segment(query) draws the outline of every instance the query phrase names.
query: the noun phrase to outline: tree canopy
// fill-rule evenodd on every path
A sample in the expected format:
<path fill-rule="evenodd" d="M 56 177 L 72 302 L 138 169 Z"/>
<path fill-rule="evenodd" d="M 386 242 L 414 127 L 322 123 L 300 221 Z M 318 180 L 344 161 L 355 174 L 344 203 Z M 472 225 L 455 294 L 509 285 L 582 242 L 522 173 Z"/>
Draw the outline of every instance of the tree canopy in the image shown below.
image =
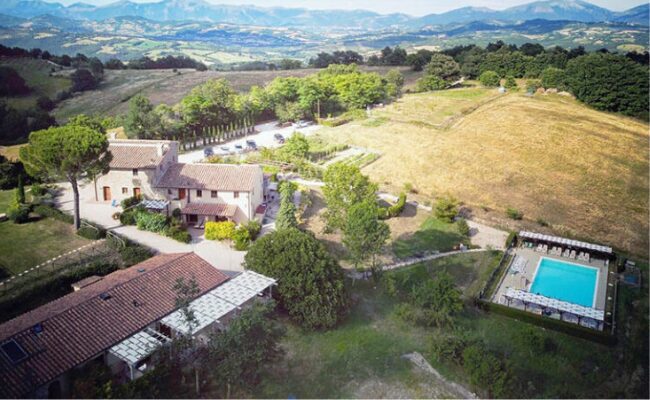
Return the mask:
<path fill-rule="evenodd" d="M 377 188 L 376 184 L 372 183 L 367 176 L 362 174 L 357 166 L 343 163 L 334 163 L 328 167 L 324 173 L 323 178 L 324 183 L 323 192 L 327 206 L 325 217 L 328 229 L 332 230 L 337 229 L 343 229 L 346 224 L 349 209 L 354 205 L 366 201 L 375 201 Z"/>
<path fill-rule="evenodd" d="M 387 224 L 379 219 L 377 202 L 369 199 L 353 205 L 349 209 L 346 223 L 343 232 L 343 242 L 349 253 L 352 261 L 358 269 L 362 263 L 370 260 L 370 267 L 374 274 L 376 270 L 377 264 L 376 257 L 381 253 L 384 246 L 390 235 L 390 230 Z"/>
<path fill-rule="evenodd" d="M 328 252 L 324 245 L 311 234 L 303 232 L 295 228 L 280 229 L 264 236 L 253 243 L 245 257 L 245 268 L 273 277 L 278 280 L 277 294 L 280 304 L 296 322 L 308 329 L 328 328 L 334 326 L 345 311 L 348 301 L 343 278 L 343 272 L 337 262 Z"/>
<path fill-rule="evenodd" d="M 649 88 L 648 77 L 648 68 L 641 65 L 621 55 L 598 53 L 587 54 L 568 61 L 565 73 L 566 84 L 577 99 L 597 109 L 616 112 L 648 119 L 649 100 L 648 93 Z"/>
<path fill-rule="evenodd" d="M 108 150 L 108 141 L 105 135 L 98 131 L 82 125 L 69 124 L 61 127 L 51 127 L 45 130 L 32 132 L 29 137 L 29 144 L 20 149 L 20 157 L 30 175 L 52 180 L 57 179 L 67 180 L 72 186 L 74 197 L 74 222 L 76 229 L 80 226 L 78 182 L 93 176 L 99 171 L 107 171 L 112 156 Z"/>

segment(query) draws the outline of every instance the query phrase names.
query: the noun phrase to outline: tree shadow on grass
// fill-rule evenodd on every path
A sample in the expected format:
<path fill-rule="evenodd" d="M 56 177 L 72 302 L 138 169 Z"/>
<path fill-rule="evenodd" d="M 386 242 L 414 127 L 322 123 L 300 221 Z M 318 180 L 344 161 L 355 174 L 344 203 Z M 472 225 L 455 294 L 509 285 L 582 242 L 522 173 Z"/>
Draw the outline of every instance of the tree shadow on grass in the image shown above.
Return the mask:
<path fill-rule="evenodd" d="M 393 243 L 393 251 L 398 258 L 417 257 L 435 251 L 445 252 L 453 250 L 461 243 L 466 244 L 470 243 L 468 238 L 455 231 L 432 228 L 425 228 L 413 233 L 406 233 L 399 236 Z"/>

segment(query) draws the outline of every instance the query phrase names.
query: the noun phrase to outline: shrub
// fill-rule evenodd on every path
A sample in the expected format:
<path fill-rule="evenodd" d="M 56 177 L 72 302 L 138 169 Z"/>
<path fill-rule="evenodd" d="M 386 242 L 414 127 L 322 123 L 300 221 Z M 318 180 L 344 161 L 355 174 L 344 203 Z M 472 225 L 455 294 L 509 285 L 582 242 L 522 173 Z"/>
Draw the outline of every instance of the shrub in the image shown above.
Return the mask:
<path fill-rule="evenodd" d="M 405 206 L 406 202 L 406 195 L 403 191 L 399 196 L 398 201 L 393 205 L 387 208 L 381 207 L 378 209 L 379 219 L 387 219 L 399 216 L 403 210 Z"/>
<path fill-rule="evenodd" d="M 540 226 L 544 227 L 548 227 L 549 225 L 549 223 L 545 220 L 543 218 L 539 217 L 536 221 Z"/>
<path fill-rule="evenodd" d="M 172 218 L 180 220 L 181 218 L 181 209 L 179 208 L 175 208 L 172 212 Z"/>
<path fill-rule="evenodd" d="M 132 196 L 121 201 L 121 206 L 123 210 L 125 210 L 141 202 L 141 196 Z"/>
<path fill-rule="evenodd" d="M 104 238 L 106 235 L 106 230 L 100 227 L 90 226 L 85 225 L 79 228 L 76 233 L 78 235 L 91 240 L 98 240 Z"/>
<path fill-rule="evenodd" d="M 161 214 L 140 210 L 135 215 L 136 224 L 139 230 L 142 230 L 160 233 L 164 231 L 169 225 L 168 220 L 166 216 Z"/>
<path fill-rule="evenodd" d="M 515 232 L 510 232 L 506 240 L 506 248 L 510 247 L 512 245 L 516 238 L 517 237 Z"/>
<path fill-rule="evenodd" d="M 46 217 L 53 218 L 66 223 L 73 224 L 74 220 L 73 216 L 65 213 L 53 207 L 46 205 L 39 205 L 34 208 L 34 212 L 42 217 Z"/>
<path fill-rule="evenodd" d="M 443 196 L 437 200 L 434 209 L 435 216 L 439 219 L 449 223 L 453 222 L 458 213 L 458 201 L 454 198 L 450 196 Z"/>
<path fill-rule="evenodd" d="M 516 81 L 514 77 L 512 76 L 507 76 L 506 79 L 504 86 L 505 88 L 512 89 L 516 89 L 518 86 Z"/>
<path fill-rule="evenodd" d="M 463 364 L 463 352 L 468 345 L 468 341 L 465 335 L 461 332 L 455 332 L 452 334 L 444 334 L 432 336 L 430 345 L 431 353 L 440 361 L 451 361 L 459 365 Z"/>
<path fill-rule="evenodd" d="M 492 71 L 485 71 L 480 75 L 479 80 L 483 86 L 490 87 L 494 87 L 499 86 L 500 82 L 500 78 L 498 74 L 496 72 Z"/>
<path fill-rule="evenodd" d="M 508 207 L 506 211 L 506 215 L 510 218 L 514 220 L 521 220 L 523 217 L 523 213 L 522 213 L 518 210 L 514 208 Z"/>
<path fill-rule="evenodd" d="M 190 243 L 192 239 L 191 234 L 181 227 L 179 226 L 171 226 L 165 230 L 165 236 L 166 236 L 183 243 Z"/>
<path fill-rule="evenodd" d="M 479 344 L 468 346 L 463 352 L 463 362 L 464 368 L 469 377 L 469 381 L 474 387 L 484 389 L 488 392 L 488 397 L 503 397 L 506 389 L 509 377 L 504 365 L 496 356 L 484 350 Z"/>
<path fill-rule="evenodd" d="M 456 222 L 458 232 L 464 236 L 469 236 L 470 230 L 470 228 L 467 222 L 464 218 L 459 218 Z"/>
<path fill-rule="evenodd" d="M 127 267 L 137 264 L 150 258 L 153 254 L 150 250 L 142 246 L 135 244 L 130 244 L 125 247 L 121 248 L 119 251 L 122 260 Z"/>
<path fill-rule="evenodd" d="M 205 238 L 208 240 L 225 240 L 232 239 L 234 235 L 235 229 L 235 223 L 231 221 L 227 221 L 217 222 L 210 221 L 205 223 Z"/>
<path fill-rule="evenodd" d="M 261 231 L 262 226 L 260 222 L 256 220 L 251 220 L 244 224 L 245 229 L 247 229 L 250 235 L 251 240 L 255 240 Z"/>
<path fill-rule="evenodd" d="M 418 191 L 414 186 L 412 183 L 408 182 L 404 184 L 404 191 L 410 193 L 417 194 L 418 192 Z"/>
<path fill-rule="evenodd" d="M 251 241 L 251 236 L 248 230 L 245 227 L 241 226 L 235 229 L 233 236 L 234 246 L 235 250 L 242 251 L 247 249 Z"/>
<path fill-rule="evenodd" d="M 44 96 L 40 96 L 37 100 L 37 106 L 43 110 L 46 111 L 50 111 L 55 107 L 55 103 L 47 96 L 43 95 Z"/>
<path fill-rule="evenodd" d="M 538 80 L 527 80 L 526 83 L 526 88 L 528 92 L 533 93 L 537 91 L 541 87 L 541 82 Z"/>
<path fill-rule="evenodd" d="M 136 215 L 137 211 L 133 209 L 127 211 L 120 214 L 119 217 L 120 223 L 123 225 L 135 225 L 136 223 Z"/>
<path fill-rule="evenodd" d="M 396 316 L 403 321 L 412 324 L 416 322 L 417 318 L 416 311 L 412 305 L 408 303 L 401 303 L 395 306 L 394 312 Z"/>
<path fill-rule="evenodd" d="M 29 220 L 30 206 L 20 203 L 16 199 L 10 203 L 7 209 L 6 213 L 9 220 L 13 221 L 14 223 L 21 224 L 26 222 Z"/>
<path fill-rule="evenodd" d="M 39 197 L 44 195 L 47 193 L 47 189 L 43 186 L 39 184 L 36 183 L 32 185 L 31 189 L 31 193 L 33 196 L 37 196 Z"/>

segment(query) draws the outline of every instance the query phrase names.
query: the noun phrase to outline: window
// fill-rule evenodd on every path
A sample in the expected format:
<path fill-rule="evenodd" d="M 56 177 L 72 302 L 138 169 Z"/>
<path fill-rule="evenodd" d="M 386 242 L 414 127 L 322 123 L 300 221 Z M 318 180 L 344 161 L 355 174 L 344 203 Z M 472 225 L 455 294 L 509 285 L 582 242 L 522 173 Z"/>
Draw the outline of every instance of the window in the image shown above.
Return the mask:
<path fill-rule="evenodd" d="M 211 197 L 213 198 L 217 198 L 218 196 L 218 191 L 211 191 Z"/>
<path fill-rule="evenodd" d="M 202 197 L 202 190 L 196 190 L 196 195 L 198 198 Z"/>
<path fill-rule="evenodd" d="M 122 194 L 128 194 L 128 188 L 126 187 L 122 187 Z"/>
<path fill-rule="evenodd" d="M 138 176 L 138 169 L 134 169 L 132 170 L 133 176 Z"/>
<path fill-rule="evenodd" d="M 240 192 L 236 191 L 233 193 L 233 197 L 235 198 L 239 198 L 239 193 Z"/>
<path fill-rule="evenodd" d="M 173 193 L 171 189 L 168 189 L 167 192 L 168 195 L 172 195 Z"/>

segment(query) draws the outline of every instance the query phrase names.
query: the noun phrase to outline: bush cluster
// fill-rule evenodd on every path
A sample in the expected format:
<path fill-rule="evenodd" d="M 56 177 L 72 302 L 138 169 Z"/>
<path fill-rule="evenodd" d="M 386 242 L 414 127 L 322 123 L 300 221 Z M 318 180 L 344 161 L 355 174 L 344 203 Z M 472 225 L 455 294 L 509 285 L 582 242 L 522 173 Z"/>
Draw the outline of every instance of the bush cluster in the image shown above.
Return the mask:
<path fill-rule="evenodd" d="M 508 207 L 506 210 L 506 215 L 510 218 L 514 220 L 521 220 L 523 217 L 523 213 L 516 209 L 511 207 Z"/>
<path fill-rule="evenodd" d="M 106 237 L 106 230 L 98 226 L 94 226 L 83 225 L 77 232 L 78 235 L 91 240 L 98 240 Z"/>
<path fill-rule="evenodd" d="M 389 207 L 381 207 L 378 209 L 379 219 L 387 219 L 399 216 L 403 210 L 405 206 L 406 202 L 406 195 L 403 191 L 399 196 L 398 201 L 393 205 Z"/>
<path fill-rule="evenodd" d="M 205 238 L 208 240 L 229 240 L 233 238 L 236 227 L 235 223 L 231 221 L 224 221 L 218 222 L 210 221 L 205 223 Z"/>
<path fill-rule="evenodd" d="M 437 200 L 435 206 L 434 210 L 435 216 L 439 219 L 449 223 L 453 222 L 458 213 L 458 201 L 454 198 L 450 196 L 443 196 Z"/>
<path fill-rule="evenodd" d="M 13 221 L 14 223 L 21 224 L 26 222 L 29 220 L 29 216 L 31 209 L 30 205 L 23 204 L 17 201 L 18 200 L 13 200 L 9 205 L 6 211 L 7 216 L 9 220 Z"/>
<path fill-rule="evenodd" d="M 136 224 L 138 229 L 153 232 L 160 233 L 164 231 L 169 225 L 168 219 L 165 215 L 156 213 L 149 212 L 143 210 L 136 212 L 135 216 Z"/>

